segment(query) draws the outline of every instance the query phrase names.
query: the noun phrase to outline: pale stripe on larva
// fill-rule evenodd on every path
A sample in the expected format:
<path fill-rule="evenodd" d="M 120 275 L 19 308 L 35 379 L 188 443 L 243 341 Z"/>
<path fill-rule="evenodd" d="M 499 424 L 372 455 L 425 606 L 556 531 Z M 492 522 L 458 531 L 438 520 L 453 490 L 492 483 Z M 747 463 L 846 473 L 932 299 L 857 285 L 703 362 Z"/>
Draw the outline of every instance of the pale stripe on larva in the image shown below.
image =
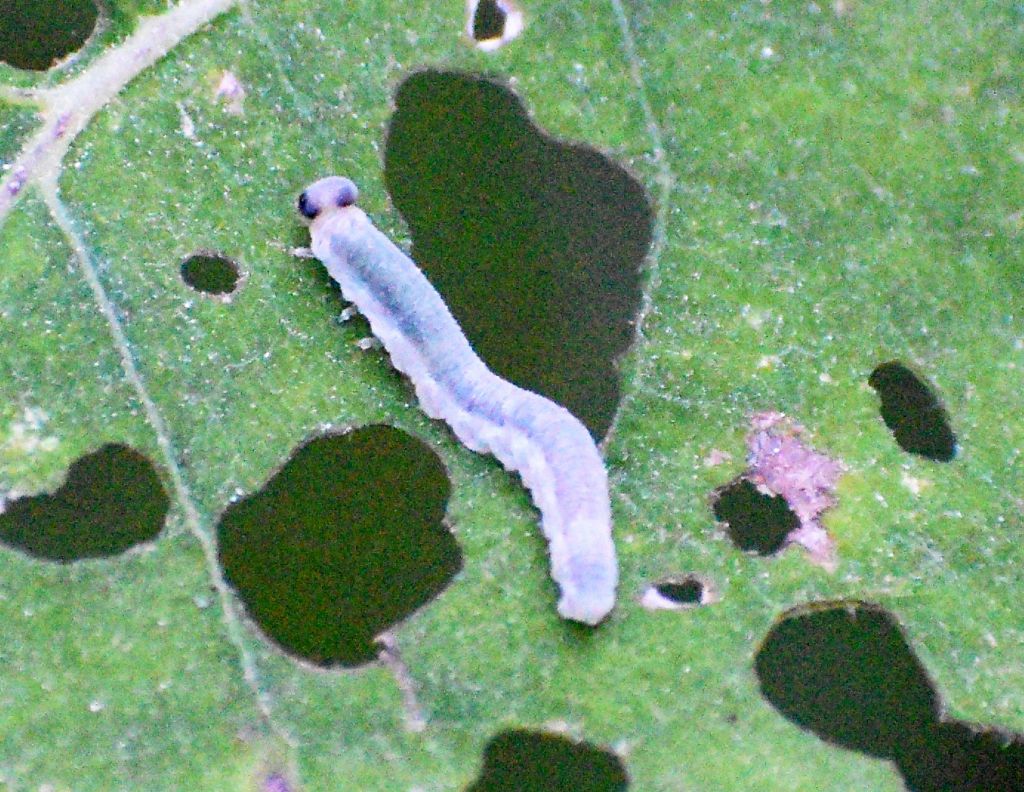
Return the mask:
<path fill-rule="evenodd" d="M 395 367 L 411 379 L 422 408 L 430 417 L 446 421 L 462 443 L 476 452 L 494 454 L 507 469 L 518 471 L 540 512 L 542 528 L 549 543 L 552 577 L 562 590 L 557 609 L 563 617 L 593 625 L 599 623 L 614 606 L 617 572 L 606 471 L 598 450 L 585 427 L 562 406 L 499 378 L 478 358 L 442 299 L 413 261 L 376 228 L 355 204 L 357 189 L 350 180 L 335 176 L 316 181 L 298 198 L 299 211 L 310 220 L 312 251 L 340 286 L 345 297 L 359 308 L 388 352 Z"/>

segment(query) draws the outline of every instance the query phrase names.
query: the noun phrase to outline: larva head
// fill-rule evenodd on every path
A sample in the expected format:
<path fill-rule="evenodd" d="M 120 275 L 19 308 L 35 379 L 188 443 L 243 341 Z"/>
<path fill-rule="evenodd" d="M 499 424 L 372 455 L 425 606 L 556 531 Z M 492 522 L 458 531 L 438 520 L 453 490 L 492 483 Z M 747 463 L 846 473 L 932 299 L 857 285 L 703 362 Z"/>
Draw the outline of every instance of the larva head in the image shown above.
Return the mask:
<path fill-rule="evenodd" d="M 337 176 L 331 176 L 319 180 L 310 185 L 298 198 L 297 205 L 299 211 L 302 216 L 311 221 L 318 217 L 322 212 L 354 205 L 358 197 L 358 190 L 355 184 L 349 179 Z"/>

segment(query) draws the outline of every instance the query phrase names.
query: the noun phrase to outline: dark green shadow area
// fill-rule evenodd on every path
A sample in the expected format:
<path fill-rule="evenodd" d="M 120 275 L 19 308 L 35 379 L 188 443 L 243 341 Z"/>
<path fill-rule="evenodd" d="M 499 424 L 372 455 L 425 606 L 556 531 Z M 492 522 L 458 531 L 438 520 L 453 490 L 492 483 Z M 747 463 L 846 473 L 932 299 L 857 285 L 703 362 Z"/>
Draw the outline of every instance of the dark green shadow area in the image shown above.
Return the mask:
<path fill-rule="evenodd" d="M 239 269 L 236 263 L 229 258 L 213 253 L 198 253 L 183 261 L 180 269 L 182 278 L 187 285 L 201 292 L 213 295 L 222 295 L 231 293 L 236 288 L 239 277 Z"/>
<path fill-rule="evenodd" d="M 460 548 L 443 522 L 450 486 L 444 467 L 436 455 L 422 442 L 390 426 L 374 425 L 343 434 L 318 438 L 301 447 L 260 491 L 228 507 L 218 524 L 219 558 L 227 578 L 260 628 L 285 651 L 317 665 L 357 666 L 375 659 L 380 651 L 374 640 L 379 634 L 427 603 L 447 586 L 462 565 Z"/>
<path fill-rule="evenodd" d="M 948 415 L 935 393 L 934 389 L 899 361 L 890 361 L 875 368 L 869 378 L 869 385 L 877 391 L 881 400 L 881 414 L 885 423 L 902 449 L 936 461 L 949 462 L 956 456 L 957 450 L 956 438 L 950 426 Z"/>
<path fill-rule="evenodd" d="M 70 467 L 64 484 L 53 493 L 17 499 L 9 503 L 0 517 L 0 541 L 36 557 L 61 562 L 117 555 L 138 544 L 152 540 L 161 532 L 169 506 L 169 498 L 151 461 L 132 448 L 119 444 L 107 444 L 75 461 Z"/>
<path fill-rule="evenodd" d="M 653 212 L 644 190 L 623 168 L 592 148 L 555 141 L 532 123 L 521 101 L 508 88 L 494 81 L 460 73 L 425 71 L 410 76 L 398 89 L 386 146 L 385 175 L 390 196 L 408 223 L 413 236 L 413 257 L 442 295 L 477 352 L 502 377 L 564 405 L 580 419 L 598 440 L 606 434 L 619 400 L 620 384 L 615 362 L 631 343 L 641 299 L 641 266 L 651 241 Z"/>
<path fill-rule="evenodd" d="M 58 61 L 81 47 L 92 32 L 97 22 L 98 10 L 93 0 L 0 0 L 0 60 L 20 69 L 45 71 Z"/>
<path fill-rule="evenodd" d="M 628 776 L 619 758 L 610 752 L 582 742 L 577 743 L 560 736 L 524 730 L 509 730 L 501 732 L 492 738 L 485 749 L 483 765 L 479 777 L 465 792 L 624 792 L 628 787 Z"/>
<path fill-rule="evenodd" d="M 762 555 L 769 555 L 781 550 L 789 533 L 799 527 L 799 519 L 781 495 L 772 496 L 761 492 L 751 481 L 741 478 L 727 485 L 716 492 L 713 510 L 716 519 L 725 524 L 729 537 L 738 548 L 745 551 L 752 551 Z"/>
<path fill-rule="evenodd" d="M 942 718 L 940 699 L 894 617 L 879 606 L 863 601 L 817 603 L 788 611 L 771 630 L 756 655 L 755 668 L 764 697 L 785 717 L 830 743 L 895 762 L 913 792 L 1010 792 L 1024 789 L 1024 742 L 1019 735 Z"/>

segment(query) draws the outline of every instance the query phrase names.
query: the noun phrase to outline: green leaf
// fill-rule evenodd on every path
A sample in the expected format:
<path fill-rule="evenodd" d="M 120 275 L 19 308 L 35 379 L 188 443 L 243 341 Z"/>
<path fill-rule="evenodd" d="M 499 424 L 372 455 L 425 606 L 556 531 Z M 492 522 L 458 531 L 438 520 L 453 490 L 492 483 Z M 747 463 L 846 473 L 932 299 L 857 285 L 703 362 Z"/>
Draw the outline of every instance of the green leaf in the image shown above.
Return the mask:
<path fill-rule="evenodd" d="M 180 6 L 113 2 L 110 26 L 68 64 L 38 75 L 2 66 L 0 240 L 0 490 L 8 498 L 57 488 L 74 460 L 108 442 L 129 444 L 155 461 L 173 504 L 160 538 L 119 557 L 58 565 L 0 549 L 0 783 L 12 789 L 257 789 L 275 774 L 304 789 L 463 789 L 477 777 L 488 739 L 507 728 L 563 733 L 619 753 L 634 790 L 901 790 L 894 765 L 826 743 L 782 717 L 760 694 L 752 658 L 777 617 L 796 604 L 841 599 L 874 601 L 896 617 L 950 717 L 1024 731 L 1024 634 L 1021 629 L 1024 345 L 1024 99 L 1024 15 L 1018 2 L 689 2 L 529 3 L 522 36 L 490 54 L 464 40 L 461 2 L 319 3 L 188 0 Z M 356 349 L 359 330 L 332 322 L 342 305 L 317 263 L 290 255 L 309 238 L 294 212 L 295 195 L 316 177 L 339 172 L 358 181 L 363 209 L 401 245 L 410 242 L 384 188 L 382 155 L 394 88 L 414 69 L 455 68 L 508 78 L 540 127 L 559 139 L 588 143 L 636 173 L 658 208 L 641 335 L 622 366 L 623 400 L 606 449 L 623 582 L 614 618 L 590 633 L 558 620 L 537 518 L 516 478 L 458 445 L 444 426 L 427 420 L 383 358 Z M 233 498 L 257 491 L 304 440 L 326 428 L 388 423 L 421 438 L 442 457 L 454 485 L 447 516 L 463 553 L 463 570 L 445 591 L 392 632 L 396 661 L 325 673 L 285 657 L 247 618 L 216 563 L 216 522 Z M 796 546 L 770 558 L 741 553 L 714 522 L 710 493 L 742 472 L 752 414 L 780 410 L 805 427 L 807 444 L 844 464 L 835 506 L 823 519 L 837 550 L 835 572 L 816 565 Z M 902 452 L 882 421 L 869 373 L 889 359 L 907 362 L 937 388 L 961 447 L 947 465 Z M 181 281 L 180 264 L 196 251 L 215 251 L 238 262 L 244 281 L 229 303 L 197 293 Z M 720 601 L 687 611 L 647 611 L 638 600 L 651 582 L 691 572 L 711 582 Z M 226 70 L 245 88 L 239 106 L 215 94 Z"/>

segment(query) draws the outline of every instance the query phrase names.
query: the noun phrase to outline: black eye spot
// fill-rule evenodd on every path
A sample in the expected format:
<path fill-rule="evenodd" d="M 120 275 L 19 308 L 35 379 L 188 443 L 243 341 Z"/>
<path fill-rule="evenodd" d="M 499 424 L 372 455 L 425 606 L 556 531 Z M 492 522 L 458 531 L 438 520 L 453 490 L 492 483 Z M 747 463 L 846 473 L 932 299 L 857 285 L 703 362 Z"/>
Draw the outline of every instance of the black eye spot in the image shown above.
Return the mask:
<path fill-rule="evenodd" d="M 340 186 L 336 198 L 336 205 L 341 208 L 355 204 L 358 196 L 358 192 L 356 187 L 351 181 L 345 180 L 344 184 Z"/>
<path fill-rule="evenodd" d="M 300 194 L 297 203 L 298 211 L 305 217 L 309 219 L 314 219 L 320 211 L 309 198 L 306 192 Z"/>

